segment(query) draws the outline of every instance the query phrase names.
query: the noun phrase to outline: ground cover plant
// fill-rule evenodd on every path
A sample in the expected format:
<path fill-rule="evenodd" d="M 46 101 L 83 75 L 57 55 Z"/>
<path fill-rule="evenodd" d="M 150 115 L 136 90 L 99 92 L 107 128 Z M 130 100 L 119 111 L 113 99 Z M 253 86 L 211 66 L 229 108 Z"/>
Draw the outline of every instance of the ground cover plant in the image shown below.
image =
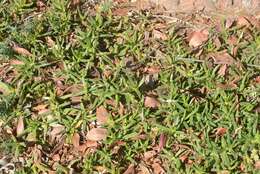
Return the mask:
<path fill-rule="evenodd" d="M 215 20 L 200 14 L 176 17 L 153 13 L 149 11 L 133 11 L 123 7 L 117 8 L 110 2 L 99 3 L 62 0 L 35 1 L 31 0 L 1 0 L 0 5 L 0 141 L 0 166 L 2 171 L 18 173 L 143 173 L 258 173 L 260 168 L 260 140 L 259 123 L 260 101 L 260 47 L 259 20 L 253 16 L 242 16 L 235 18 L 219 18 Z"/>

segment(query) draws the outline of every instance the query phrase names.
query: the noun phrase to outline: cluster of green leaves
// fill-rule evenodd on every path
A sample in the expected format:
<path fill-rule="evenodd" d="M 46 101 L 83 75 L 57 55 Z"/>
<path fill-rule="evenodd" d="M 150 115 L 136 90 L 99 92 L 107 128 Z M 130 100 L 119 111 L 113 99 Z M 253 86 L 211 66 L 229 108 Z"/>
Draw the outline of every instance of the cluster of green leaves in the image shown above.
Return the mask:
<path fill-rule="evenodd" d="M 78 8 L 73 10 L 69 8 L 69 0 L 50 0 L 46 2 L 47 10 L 37 12 L 36 1 L 16 0 L 2 0 L 0 4 L 0 63 L 14 58 L 24 63 L 20 65 L 14 65 L 15 76 L 9 84 L 0 78 L 0 89 L 8 88 L 8 94 L 2 94 L 0 100 L 0 115 L 5 127 L 12 127 L 15 119 L 21 116 L 25 118 L 25 133 L 19 138 L 14 136 L 10 139 L 2 138 L 1 146 L 4 151 L 16 157 L 23 154 L 26 149 L 26 135 L 32 133 L 37 139 L 36 143 L 45 147 L 49 147 L 46 135 L 52 124 L 65 125 L 68 143 L 74 132 L 82 131 L 86 132 L 90 123 L 96 120 L 94 112 L 98 106 L 105 105 L 107 99 L 115 100 L 118 107 L 105 106 L 112 112 L 118 113 L 119 102 L 123 103 L 127 112 L 124 116 L 114 115 L 106 126 L 110 135 L 98 151 L 85 157 L 80 163 L 82 170 L 89 173 L 93 172 L 95 166 L 101 165 L 106 167 L 110 173 L 122 173 L 130 163 L 138 164 L 140 155 L 152 148 L 152 143 L 162 133 L 167 134 L 167 143 L 160 155 L 165 169 L 169 173 L 206 173 L 227 170 L 235 173 L 239 171 L 239 167 L 242 162 L 247 172 L 255 172 L 254 164 L 260 157 L 259 113 L 252 111 L 260 103 L 260 85 L 252 84 L 252 79 L 259 74 L 259 69 L 247 67 L 239 70 L 235 65 L 229 68 L 230 74 L 228 79 L 218 75 L 219 65 L 211 68 L 204 64 L 192 62 L 184 62 L 176 59 L 177 56 L 185 57 L 191 56 L 186 48 L 184 39 L 176 35 L 174 26 L 170 26 L 168 30 L 168 39 L 164 41 L 150 37 L 148 42 L 145 37 L 145 32 L 152 32 L 153 25 L 151 16 L 142 14 L 135 17 L 115 17 L 105 3 L 94 16 L 88 15 L 88 11 Z M 244 63 L 254 63 L 258 61 L 260 38 L 256 31 L 254 39 L 239 52 L 239 58 Z M 161 70 L 154 85 L 150 87 L 145 80 L 147 75 L 139 70 L 132 70 L 131 66 L 147 67 L 151 65 L 161 66 Z M 83 85 L 82 89 L 78 92 L 57 96 L 55 79 L 62 79 L 64 86 Z M 156 93 L 161 103 L 160 107 L 156 110 L 145 108 L 143 100 L 149 91 Z M 33 156 L 25 164 L 19 173 L 37 173 L 46 170 L 47 166 L 33 163 Z M 12 40 L 32 53 L 31 58 L 16 54 L 11 50 L 9 45 Z M 218 83 L 227 83 L 231 78 L 241 76 L 236 89 L 225 90 L 218 87 Z M 50 112 L 35 116 L 32 108 L 40 103 L 47 104 Z M 119 140 L 126 142 L 119 154 L 112 154 L 111 145 Z M 190 165 L 181 162 L 180 157 L 186 153 L 194 163 Z M 228 35 L 236 34 L 240 36 L 240 29 L 219 34 L 225 40 Z M 219 128 L 226 128 L 227 132 L 222 136 L 216 136 L 214 131 Z M 56 44 L 50 48 L 46 42 L 45 37 L 51 37 Z M 70 98 L 81 96 L 80 104 L 74 105 Z M 197 91 L 205 87 L 208 91 L 201 97 L 197 96 Z M 132 140 L 140 134 L 146 134 L 146 140 Z M 214 50 L 214 46 L 209 41 L 206 47 L 207 51 Z M 176 150 L 175 146 L 180 144 L 189 147 Z M 113 72 L 109 78 L 104 76 L 105 71 Z"/>

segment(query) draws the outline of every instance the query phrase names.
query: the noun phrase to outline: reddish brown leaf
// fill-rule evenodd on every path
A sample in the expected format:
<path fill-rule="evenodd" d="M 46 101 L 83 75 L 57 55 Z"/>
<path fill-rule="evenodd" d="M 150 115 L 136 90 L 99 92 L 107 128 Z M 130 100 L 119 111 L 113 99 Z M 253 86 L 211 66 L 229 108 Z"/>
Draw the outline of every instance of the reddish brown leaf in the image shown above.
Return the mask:
<path fill-rule="evenodd" d="M 158 74 L 161 70 L 162 69 L 158 66 L 149 66 L 151 67 L 147 67 L 144 69 L 144 73 L 145 72 L 149 74 Z"/>
<path fill-rule="evenodd" d="M 213 40 L 214 45 L 215 45 L 217 50 L 220 49 L 222 44 L 221 43 L 221 42 L 218 37 L 215 37 Z"/>
<path fill-rule="evenodd" d="M 17 53 L 18 54 L 25 56 L 32 56 L 32 54 L 26 49 L 21 47 L 15 43 L 12 43 L 12 47 L 11 45 L 13 51 Z"/>
<path fill-rule="evenodd" d="M 47 36 L 45 39 L 47 43 L 47 46 L 50 48 L 56 45 L 55 44 L 55 43 L 50 36 Z"/>
<path fill-rule="evenodd" d="M 24 130 L 24 124 L 23 117 L 19 117 L 18 120 L 16 130 L 16 135 L 18 136 L 22 134 Z"/>
<path fill-rule="evenodd" d="M 9 65 L 24 65 L 24 62 L 16 59 L 11 59 L 9 63 L 11 64 Z"/>
<path fill-rule="evenodd" d="M 157 154 L 156 151 L 152 150 L 150 151 L 146 151 L 144 154 L 144 160 L 147 161 L 148 161 L 152 158 Z"/>
<path fill-rule="evenodd" d="M 186 154 L 179 157 L 179 158 L 183 163 L 188 159 L 188 155 Z"/>
<path fill-rule="evenodd" d="M 123 174 L 135 174 L 135 168 L 134 164 L 130 164 L 127 169 Z"/>
<path fill-rule="evenodd" d="M 245 171 L 245 166 L 242 162 L 239 167 L 240 171 L 243 172 Z"/>
<path fill-rule="evenodd" d="M 227 41 L 229 45 L 233 46 L 238 44 L 238 38 L 235 36 L 233 35 L 229 37 Z"/>
<path fill-rule="evenodd" d="M 223 64 L 225 65 L 221 65 L 220 70 L 219 68 L 218 74 L 221 76 L 225 76 L 227 71 L 227 64 Z"/>
<path fill-rule="evenodd" d="M 164 147 L 166 143 L 166 141 L 167 139 L 165 134 L 161 134 L 159 140 L 159 148 L 158 146 L 159 150 L 160 152 Z"/>
<path fill-rule="evenodd" d="M 38 11 L 42 11 L 46 9 L 46 6 L 43 1 L 39 0 L 37 0 L 36 3 L 36 4 Z"/>
<path fill-rule="evenodd" d="M 123 116 L 125 112 L 125 110 L 124 106 L 120 101 L 119 106 L 118 114 L 121 116 Z"/>
<path fill-rule="evenodd" d="M 145 107 L 150 108 L 158 108 L 160 105 L 160 103 L 156 98 L 147 96 L 146 95 L 144 103 Z"/>
<path fill-rule="evenodd" d="M 209 35 L 209 32 L 206 30 L 202 30 L 200 31 L 196 31 L 192 32 L 189 40 L 189 46 L 191 47 L 195 47 L 195 48 L 200 46 L 205 43 L 208 39 Z"/>
<path fill-rule="evenodd" d="M 222 136 L 227 132 L 227 128 L 221 127 L 219 128 L 217 128 L 215 134 L 218 136 Z"/>
<path fill-rule="evenodd" d="M 80 0 L 71 0 L 70 3 L 70 7 L 73 8 L 78 7 L 76 6 L 80 5 Z"/>
<path fill-rule="evenodd" d="M 98 141 L 106 139 L 108 133 L 106 129 L 102 128 L 94 128 L 90 130 L 87 134 L 87 139 L 93 141 Z"/>
<path fill-rule="evenodd" d="M 251 24 L 246 17 L 242 16 L 238 17 L 237 21 L 237 25 L 241 27 L 250 27 L 251 25 Z"/>
<path fill-rule="evenodd" d="M 225 27 L 228 29 L 232 27 L 235 21 L 233 18 L 227 18 L 225 22 Z"/>
<path fill-rule="evenodd" d="M 160 165 L 162 164 L 157 163 L 153 163 L 152 166 L 154 174 L 165 174 L 166 173 L 162 166 Z"/>
<path fill-rule="evenodd" d="M 258 76 L 254 78 L 254 80 L 256 83 L 260 83 L 260 76 Z"/>
<path fill-rule="evenodd" d="M 260 160 L 256 161 L 254 165 L 255 169 L 260 170 Z"/>
<path fill-rule="evenodd" d="M 234 58 L 230 55 L 228 54 L 226 50 L 220 52 L 214 53 L 209 54 L 209 57 L 213 58 L 216 65 L 217 64 L 225 64 L 230 65 L 235 63 L 235 62 Z"/>
<path fill-rule="evenodd" d="M 109 114 L 107 110 L 104 106 L 101 106 L 97 108 L 96 111 L 97 122 L 100 124 L 106 124 L 109 118 Z"/>
<path fill-rule="evenodd" d="M 167 40 L 167 35 L 164 33 L 158 30 L 153 30 L 153 36 L 155 39 L 166 40 Z"/>
<path fill-rule="evenodd" d="M 71 140 L 74 147 L 74 148 L 78 148 L 80 145 L 80 135 L 78 133 L 74 133 L 72 137 L 72 140 Z"/>

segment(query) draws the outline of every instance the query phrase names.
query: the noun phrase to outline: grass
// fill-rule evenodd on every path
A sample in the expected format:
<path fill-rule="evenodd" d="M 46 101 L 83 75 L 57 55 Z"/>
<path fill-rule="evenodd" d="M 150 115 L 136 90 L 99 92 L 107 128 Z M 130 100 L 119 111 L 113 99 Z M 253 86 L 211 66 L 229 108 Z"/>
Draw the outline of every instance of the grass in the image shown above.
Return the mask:
<path fill-rule="evenodd" d="M 245 66 L 248 64 L 255 65 L 259 64 L 260 37 L 258 29 L 251 29 L 251 39 L 245 39 L 247 31 L 237 28 L 226 29 L 221 34 L 212 30 L 210 39 L 203 48 L 205 53 L 227 49 L 230 53 L 233 46 L 228 44 L 228 37 L 234 35 L 241 38 L 237 58 L 244 66 L 231 65 L 228 69 L 229 73 L 224 77 L 217 73 L 221 65 L 210 66 L 207 62 L 199 62 L 188 47 L 184 38 L 177 34 L 176 25 L 167 25 L 167 39 L 146 38 L 147 32 L 152 33 L 156 23 L 163 23 L 162 20 L 153 18 L 148 14 L 137 14 L 131 17 L 118 17 L 113 15 L 108 3 L 103 4 L 94 15 L 90 15 L 90 9 L 76 8 L 69 8 L 69 2 L 65 0 L 48 0 L 46 9 L 41 11 L 37 10 L 36 1 L 16 0 L 9 1 L 3 0 L 0 4 L 0 70 L 1 74 L 0 81 L 1 145 L 1 156 L 10 156 L 16 163 L 21 156 L 25 161 L 15 172 L 20 173 L 34 173 L 47 172 L 56 168 L 57 173 L 68 173 L 71 167 L 80 173 L 94 173 L 104 169 L 109 173 L 123 173 L 131 163 L 138 167 L 145 162 L 150 169 L 152 165 L 143 157 L 146 152 L 151 151 L 159 144 L 159 137 L 163 134 L 168 138 L 162 151 L 157 153 L 153 158 L 159 160 L 166 173 L 258 173 L 255 165 L 259 160 L 260 154 L 259 112 L 254 111 L 260 103 L 260 85 L 253 80 L 260 75 L 259 66 Z M 79 133 L 83 137 L 90 129 L 96 119 L 95 111 L 98 106 L 105 106 L 110 114 L 109 122 L 104 126 L 108 131 L 108 137 L 87 153 L 76 152 L 72 147 L 72 138 L 74 133 Z M 56 124 L 63 126 L 62 135 L 57 136 L 56 144 L 64 139 L 64 146 L 60 150 L 60 161 L 53 162 L 53 150 L 58 147 L 49 139 L 50 133 Z M 145 108 L 144 98 L 151 94 L 156 95 L 161 104 L 157 109 Z M 11 46 L 12 41 L 27 49 L 33 55 L 29 56 L 15 53 Z M 25 129 L 21 135 L 15 136 L 18 117 L 24 118 Z M 144 67 L 160 66 L 159 74 L 148 74 L 144 72 Z M 216 47 L 211 39 L 216 35 L 221 38 L 222 44 L 220 48 Z M 237 78 L 236 87 L 223 89 L 219 84 L 228 84 Z M 120 113 L 120 105 L 124 105 L 124 114 Z M 14 59 L 21 63 L 9 64 Z M 116 104 L 110 105 L 108 100 L 112 100 Z M 121 145 L 116 145 L 120 142 L 125 142 Z M 221 133 L 221 129 L 227 131 Z"/>

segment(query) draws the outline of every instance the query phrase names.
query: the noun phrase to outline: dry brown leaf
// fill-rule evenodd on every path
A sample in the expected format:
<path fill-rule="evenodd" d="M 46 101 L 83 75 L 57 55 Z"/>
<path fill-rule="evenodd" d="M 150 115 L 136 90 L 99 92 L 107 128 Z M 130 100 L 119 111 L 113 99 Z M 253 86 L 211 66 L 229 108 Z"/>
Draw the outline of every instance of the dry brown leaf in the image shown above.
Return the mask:
<path fill-rule="evenodd" d="M 61 137 L 63 132 L 64 132 L 65 128 L 64 126 L 59 124 L 56 124 L 51 126 L 52 128 L 48 133 L 49 138 L 48 139 L 50 144 L 54 143 L 54 141 L 57 137 L 57 139 Z"/>
<path fill-rule="evenodd" d="M 230 82 L 226 83 L 222 84 L 222 83 L 217 85 L 217 87 L 218 87 L 225 90 L 232 89 L 236 89 L 237 87 L 237 85 L 233 82 Z"/>
<path fill-rule="evenodd" d="M 159 144 L 158 148 L 159 152 L 163 149 L 166 144 L 166 142 L 167 138 L 165 134 L 161 134 L 159 140 Z"/>
<path fill-rule="evenodd" d="M 109 118 L 109 114 L 107 110 L 104 106 L 101 106 L 97 108 L 96 111 L 97 122 L 100 124 L 106 124 Z"/>
<path fill-rule="evenodd" d="M 143 164 L 139 164 L 139 169 L 141 170 L 137 173 L 140 174 L 151 174 L 150 170 Z"/>
<path fill-rule="evenodd" d="M 98 141 L 106 139 L 107 135 L 108 134 L 107 129 L 103 128 L 94 128 L 90 130 L 87 134 L 87 139 L 93 141 Z"/>
<path fill-rule="evenodd" d="M 225 22 L 225 28 L 229 29 L 230 28 L 232 27 L 235 21 L 233 18 L 227 18 Z"/>
<path fill-rule="evenodd" d="M 47 43 L 47 46 L 50 48 L 54 46 L 55 46 L 55 42 L 53 40 L 50 36 L 47 36 L 45 39 Z"/>
<path fill-rule="evenodd" d="M 13 51 L 17 53 L 18 54 L 25 56 L 32 56 L 32 54 L 26 49 L 21 47 L 17 44 L 16 43 L 12 43 L 11 47 Z"/>
<path fill-rule="evenodd" d="M 260 160 L 256 161 L 254 165 L 255 169 L 260 170 Z"/>
<path fill-rule="evenodd" d="M 185 154 L 181 156 L 178 158 L 184 163 L 188 158 L 188 154 Z"/>
<path fill-rule="evenodd" d="M 146 96 L 145 99 L 144 103 L 145 107 L 150 108 L 158 108 L 160 106 L 160 102 L 155 98 L 154 97 Z"/>
<path fill-rule="evenodd" d="M 123 174 L 135 174 L 135 168 L 134 164 L 130 164 L 127 169 Z"/>
<path fill-rule="evenodd" d="M 260 83 L 260 76 L 258 76 L 254 78 L 254 80 L 256 83 Z"/>
<path fill-rule="evenodd" d="M 163 40 L 167 40 L 167 35 L 164 33 L 158 30 L 153 30 L 153 36 L 155 39 L 159 39 L 165 41 Z"/>
<path fill-rule="evenodd" d="M 146 68 L 145 67 L 144 72 L 145 72 L 149 74 L 158 74 L 161 70 L 162 69 L 158 66 L 151 66 Z"/>
<path fill-rule="evenodd" d="M 242 162 L 239 167 L 240 171 L 243 172 L 245 171 L 245 166 Z"/>
<path fill-rule="evenodd" d="M 11 59 L 9 63 L 11 64 L 9 65 L 24 65 L 24 62 L 16 59 Z"/>
<path fill-rule="evenodd" d="M 39 0 L 37 0 L 36 3 L 36 4 L 38 11 L 42 11 L 46 9 L 46 6 L 43 1 Z"/>
<path fill-rule="evenodd" d="M 238 44 L 238 38 L 235 36 L 233 35 L 229 37 L 227 41 L 229 45 L 233 46 Z"/>
<path fill-rule="evenodd" d="M 220 39 L 217 37 L 216 36 L 213 40 L 214 45 L 215 45 L 217 50 L 220 49 L 222 44 L 221 43 Z"/>
<path fill-rule="evenodd" d="M 16 135 L 18 136 L 22 134 L 24 130 L 24 122 L 23 117 L 19 117 L 18 120 L 16 130 Z"/>
<path fill-rule="evenodd" d="M 228 55 L 227 50 L 225 50 L 223 51 L 209 54 L 209 57 L 213 58 L 216 65 L 217 64 L 225 64 L 230 65 L 235 63 L 235 61 L 233 57 L 229 54 Z"/>
<path fill-rule="evenodd" d="M 246 17 L 242 16 L 239 16 L 237 20 L 237 25 L 241 27 L 250 27 L 251 25 L 251 24 Z"/>
<path fill-rule="evenodd" d="M 192 47 L 196 48 L 200 46 L 205 43 L 208 39 L 209 35 L 209 32 L 206 30 L 199 30 L 201 31 L 196 31 L 192 32 L 189 40 L 189 46 Z"/>
<path fill-rule="evenodd" d="M 157 152 L 153 150 L 149 151 L 146 151 L 144 154 L 144 161 L 148 161 L 152 158 L 157 154 Z"/>
<path fill-rule="evenodd" d="M 219 68 L 218 74 L 221 76 L 225 76 L 227 71 L 227 66 L 228 68 L 227 64 L 223 64 L 225 65 L 221 65 L 220 70 Z"/>
<path fill-rule="evenodd" d="M 71 140 L 74 147 L 77 148 L 80 146 L 80 135 L 78 133 L 74 133 L 72 137 L 72 140 Z"/>
<path fill-rule="evenodd" d="M 162 164 L 157 163 L 153 163 L 152 166 L 154 174 L 165 174 L 166 173 L 162 166 L 160 165 Z"/>
<path fill-rule="evenodd" d="M 227 132 L 227 128 L 221 127 L 219 128 L 217 128 L 215 134 L 218 136 L 222 136 Z"/>
<path fill-rule="evenodd" d="M 70 3 L 70 7 L 73 8 L 78 7 L 76 6 L 80 5 L 80 0 L 71 0 Z"/>

